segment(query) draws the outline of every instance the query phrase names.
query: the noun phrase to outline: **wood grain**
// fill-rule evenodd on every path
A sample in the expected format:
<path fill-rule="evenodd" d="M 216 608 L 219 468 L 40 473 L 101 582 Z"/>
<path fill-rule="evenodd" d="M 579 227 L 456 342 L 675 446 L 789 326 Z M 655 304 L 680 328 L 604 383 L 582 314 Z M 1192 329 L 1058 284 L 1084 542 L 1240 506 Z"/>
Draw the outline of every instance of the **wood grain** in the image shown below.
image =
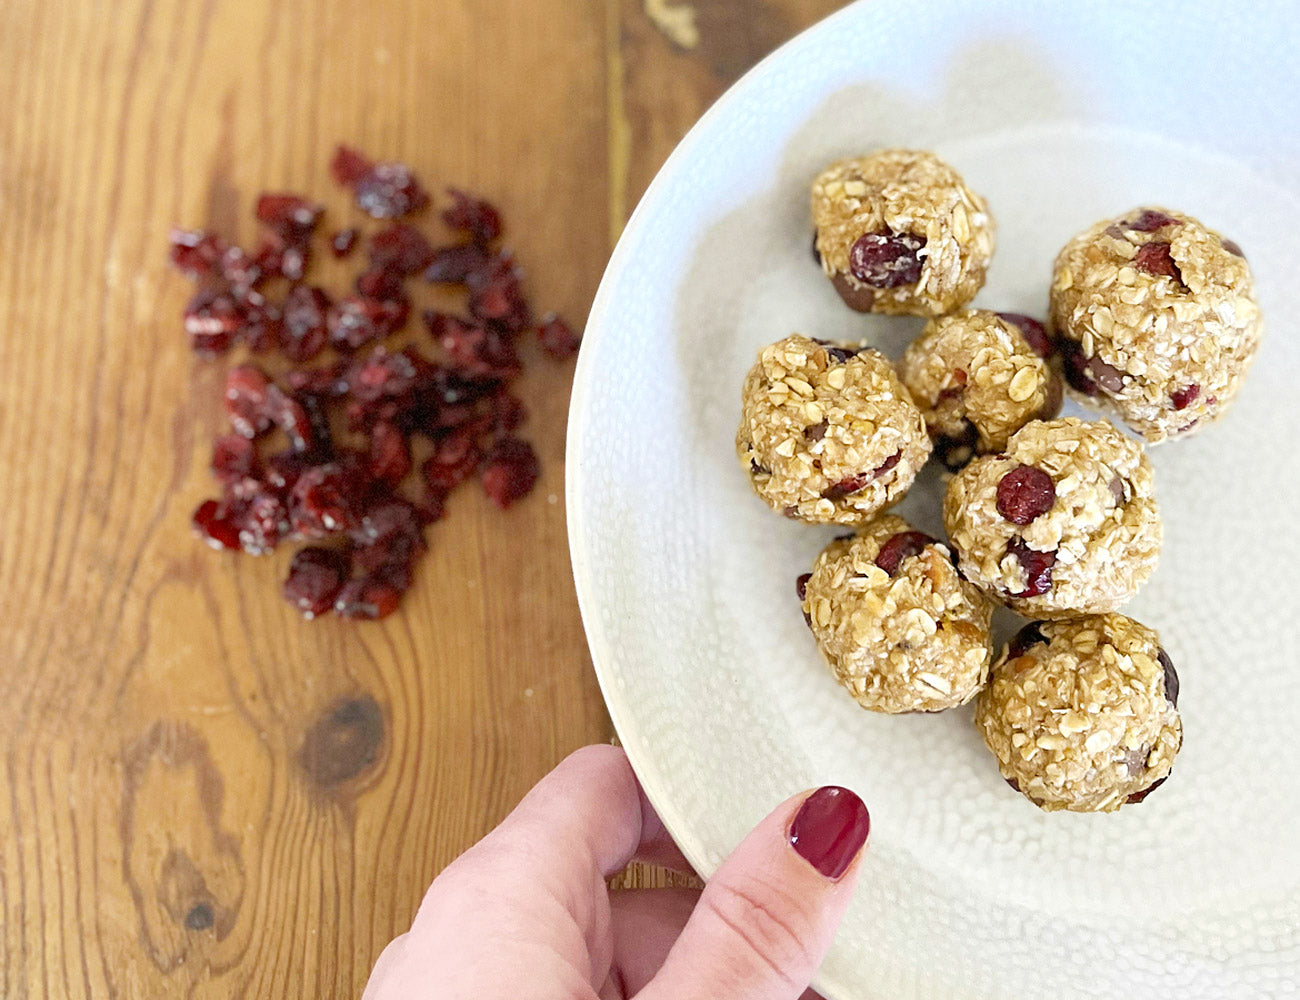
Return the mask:
<path fill-rule="evenodd" d="M 380 624 L 299 621 L 277 594 L 290 552 L 259 559 L 213 554 L 190 537 L 188 515 L 211 487 L 206 467 L 224 366 L 191 358 L 178 325 L 187 285 L 164 265 L 168 226 L 209 224 L 251 238 L 251 199 L 268 187 L 324 194 L 334 224 L 351 212 L 327 179 L 328 154 L 339 139 L 412 164 L 426 180 L 480 189 L 500 200 L 534 300 L 582 321 L 617 230 L 671 146 L 733 77 L 785 37 L 838 5 L 827 0 L 714 0 L 695 4 L 696 45 L 675 45 L 636 0 L 399 0 L 357 5 L 314 0 L 5 0 L 0 14 L 0 358 L 0 603 L 7 628 L 0 654 L 0 998 L 356 996 L 382 944 L 407 926 L 423 889 L 438 870 L 486 831 L 568 750 L 612 736 L 587 656 L 568 570 L 563 501 L 563 432 L 571 368 L 532 357 L 522 389 L 545 475 L 532 497 L 503 515 L 470 490 L 456 497 L 400 614 Z"/>

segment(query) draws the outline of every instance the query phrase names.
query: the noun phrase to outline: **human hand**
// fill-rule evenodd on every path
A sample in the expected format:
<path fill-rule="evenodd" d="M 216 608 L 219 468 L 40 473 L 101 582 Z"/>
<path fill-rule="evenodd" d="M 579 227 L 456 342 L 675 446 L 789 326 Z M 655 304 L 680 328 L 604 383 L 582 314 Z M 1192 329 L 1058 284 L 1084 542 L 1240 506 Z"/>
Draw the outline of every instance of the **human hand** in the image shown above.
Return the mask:
<path fill-rule="evenodd" d="M 574 753 L 542 780 L 494 831 L 445 869 L 427 891 L 409 932 L 389 943 L 372 974 L 362 1000 L 645 1000 L 795 1000 L 803 994 L 829 946 L 851 897 L 870 823 L 867 810 L 855 793 L 831 787 L 793 796 L 764 819 L 721 866 L 702 893 L 683 889 L 608 891 L 605 880 L 635 859 L 686 869 L 686 864 L 646 799 L 621 748 L 592 745 Z"/>

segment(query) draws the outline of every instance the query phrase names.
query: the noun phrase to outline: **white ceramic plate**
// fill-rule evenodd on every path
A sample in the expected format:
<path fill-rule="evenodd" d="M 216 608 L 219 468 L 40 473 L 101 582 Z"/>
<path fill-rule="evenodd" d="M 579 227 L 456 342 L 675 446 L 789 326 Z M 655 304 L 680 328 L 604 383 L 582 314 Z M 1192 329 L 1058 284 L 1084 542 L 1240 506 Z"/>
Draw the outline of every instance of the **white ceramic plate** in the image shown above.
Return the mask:
<path fill-rule="evenodd" d="M 1298 581 L 1300 314 L 1300 46 L 1293 3 L 876 0 L 851 6 L 788 44 L 738 83 L 692 131 L 654 182 L 617 248 L 594 306 L 578 368 L 569 435 L 568 497 L 574 570 L 595 665 L 616 727 L 653 802 L 688 857 L 705 876 L 775 803 L 798 790 L 838 782 L 860 790 L 873 812 L 872 841 L 859 894 L 816 984 L 834 1000 L 1116 997 L 1196 999 L 1295 996 L 1300 975 L 1300 589 Z M 801 618 L 792 583 L 833 533 L 778 518 L 751 494 L 732 454 L 741 379 L 759 347 L 795 330 L 825 338 L 870 339 L 895 357 L 919 326 L 910 320 L 859 317 L 842 306 L 811 259 L 807 183 L 832 158 L 893 144 L 936 150 L 988 199 L 999 223 L 999 249 L 978 305 L 1042 315 L 1053 255 L 1069 236 L 1094 220 L 1150 201 L 1185 209 L 1239 241 L 1255 268 L 1268 324 L 1263 352 L 1232 413 L 1200 436 L 1152 450 L 1166 526 L 1163 563 L 1127 611 L 1157 628 L 1180 671 L 1186 740 L 1170 781 L 1144 804 L 1113 815 L 1042 814 L 1006 788 L 964 709 L 933 717 L 884 718 L 859 710 L 824 669 Z M 937 531 L 937 479 L 921 482 L 901 510 Z"/>

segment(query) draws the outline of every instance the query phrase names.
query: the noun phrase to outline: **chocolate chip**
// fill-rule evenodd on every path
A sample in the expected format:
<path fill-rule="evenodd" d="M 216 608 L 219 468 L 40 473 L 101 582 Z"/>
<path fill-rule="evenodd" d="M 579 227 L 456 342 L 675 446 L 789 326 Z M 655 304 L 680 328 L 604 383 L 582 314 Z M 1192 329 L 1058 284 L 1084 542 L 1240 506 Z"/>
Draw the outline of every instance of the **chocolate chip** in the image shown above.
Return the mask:
<path fill-rule="evenodd" d="M 1168 779 L 1168 775 L 1157 780 L 1145 789 L 1132 793 L 1125 800 L 1127 804 L 1137 804 L 1143 802 L 1148 795 L 1162 785 Z"/>
<path fill-rule="evenodd" d="M 1123 372 L 1117 368 L 1103 361 L 1098 357 L 1091 357 L 1086 364 L 1087 370 L 1097 385 L 1110 392 L 1120 392 L 1123 387 Z"/>
<path fill-rule="evenodd" d="M 843 301 L 852 309 L 858 312 L 866 313 L 871 311 L 874 305 L 874 292 L 871 288 L 856 283 L 844 273 L 837 273 L 832 278 L 832 284 Z"/>
<path fill-rule="evenodd" d="M 1239 245 L 1233 240 L 1226 238 L 1221 238 L 1221 244 L 1225 250 L 1232 254 L 1245 259 L 1244 253 Z"/>
<path fill-rule="evenodd" d="M 979 437 L 977 429 L 971 421 L 965 419 L 962 432 L 956 436 L 940 435 L 934 438 L 934 455 L 944 466 L 952 471 L 958 471 L 968 463 L 975 455 Z"/>
<path fill-rule="evenodd" d="M 1126 493 L 1125 482 L 1122 476 L 1117 475 L 1113 477 L 1108 485 L 1116 506 L 1122 506 L 1126 498 Z"/>
<path fill-rule="evenodd" d="M 813 258 L 819 266 L 822 264 L 822 256 L 817 246 L 818 240 L 818 235 L 816 231 L 814 231 L 812 237 L 812 254 Z"/>
<path fill-rule="evenodd" d="M 1166 698 L 1173 707 L 1177 707 L 1180 685 L 1178 674 L 1171 659 L 1163 648 L 1158 648 L 1157 658 L 1163 669 L 1164 690 Z"/>
<path fill-rule="evenodd" d="M 804 437 L 810 441 L 820 441 L 826 434 L 828 427 L 828 423 L 825 419 L 816 424 L 807 426 L 803 430 Z"/>
<path fill-rule="evenodd" d="M 1044 621 L 1033 621 L 1021 628 L 1007 644 L 1007 656 L 1008 660 L 1017 658 L 1025 654 L 1029 649 L 1038 644 L 1045 643 L 1049 641 L 1041 630 Z"/>

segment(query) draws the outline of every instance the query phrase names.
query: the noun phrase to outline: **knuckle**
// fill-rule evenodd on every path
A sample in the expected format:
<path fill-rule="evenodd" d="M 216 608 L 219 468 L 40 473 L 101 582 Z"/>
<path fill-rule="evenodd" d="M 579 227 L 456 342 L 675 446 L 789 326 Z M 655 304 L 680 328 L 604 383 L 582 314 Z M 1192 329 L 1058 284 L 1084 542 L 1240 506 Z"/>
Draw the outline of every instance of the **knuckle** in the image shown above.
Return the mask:
<path fill-rule="evenodd" d="M 814 918 L 797 898 L 767 880 L 751 875 L 708 886 L 702 900 L 735 941 L 746 960 L 766 967 L 783 982 L 791 986 L 800 985 L 788 970 L 809 968 L 813 963 L 811 944 L 814 932 Z"/>

